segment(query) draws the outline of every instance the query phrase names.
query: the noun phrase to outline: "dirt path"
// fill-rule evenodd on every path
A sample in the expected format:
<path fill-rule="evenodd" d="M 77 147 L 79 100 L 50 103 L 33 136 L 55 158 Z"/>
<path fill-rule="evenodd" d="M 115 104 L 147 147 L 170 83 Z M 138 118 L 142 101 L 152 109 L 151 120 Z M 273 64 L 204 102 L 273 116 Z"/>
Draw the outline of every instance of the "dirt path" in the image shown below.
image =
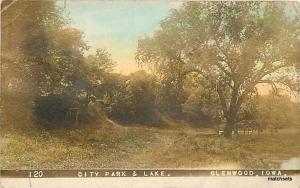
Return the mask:
<path fill-rule="evenodd" d="M 189 148 L 185 147 L 185 149 L 180 142 L 184 142 L 187 137 L 197 137 L 197 135 L 211 135 L 215 134 L 214 129 L 199 129 L 184 127 L 173 129 L 152 128 L 130 127 L 130 131 L 143 131 L 147 136 L 139 146 L 133 145 L 134 148 L 126 148 L 127 156 L 122 158 L 122 160 L 118 161 L 117 164 L 119 166 L 126 166 L 130 167 L 133 164 L 138 164 L 140 168 L 157 168 L 166 167 L 165 164 L 170 164 L 172 160 L 175 163 L 179 163 L 181 159 L 177 157 L 182 156 L 184 160 L 188 160 L 187 152 L 185 151 Z M 175 153 L 178 146 L 180 149 L 176 155 L 178 155 L 175 159 L 174 151 Z M 180 166 L 179 164 L 177 165 L 175 164 L 171 166 Z"/>
<path fill-rule="evenodd" d="M 140 161 L 140 167 L 145 168 L 154 166 L 158 163 L 164 158 L 164 154 L 168 151 L 170 147 L 173 147 L 176 141 L 176 135 L 175 131 L 168 131 L 170 132 L 166 133 L 162 136 L 161 132 L 157 132 L 153 134 L 153 139 L 151 139 L 151 141 L 146 142 L 146 144 L 129 160 L 133 162 L 134 163 L 136 163 L 136 161 Z"/>

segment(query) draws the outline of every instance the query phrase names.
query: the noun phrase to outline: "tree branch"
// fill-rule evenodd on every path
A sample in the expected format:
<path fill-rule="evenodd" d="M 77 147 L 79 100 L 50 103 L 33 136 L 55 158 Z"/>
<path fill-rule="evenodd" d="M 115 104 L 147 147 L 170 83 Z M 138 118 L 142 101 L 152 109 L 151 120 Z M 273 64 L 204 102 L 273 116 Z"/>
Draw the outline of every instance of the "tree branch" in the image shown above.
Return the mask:
<path fill-rule="evenodd" d="M 226 60 L 223 61 L 228 65 L 228 66 L 231 71 L 234 71 L 235 68 L 231 66 L 229 62 L 231 61 L 228 54 L 223 50 L 218 40 L 214 34 L 212 36 L 215 42 L 216 46 L 221 53 L 225 56 Z M 212 31 L 212 33 L 215 33 L 215 31 Z M 210 29 L 211 31 L 211 28 Z"/>
<path fill-rule="evenodd" d="M 265 64 L 264 64 L 260 71 L 253 77 L 248 85 L 242 94 L 239 98 L 238 101 L 238 105 L 241 105 L 243 101 L 246 97 L 255 87 L 255 85 L 256 85 L 261 82 L 264 77 L 279 70 L 279 69 L 283 68 L 287 66 L 287 64 L 285 64 L 279 65 L 268 70 L 264 69 L 266 68 Z"/>
<path fill-rule="evenodd" d="M 221 69 L 222 72 L 226 74 L 229 78 L 232 78 L 232 73 L 230 73 L 230 72 L 226 70 L 227 69 L 220 64 L 221 63 L 216 62 L 215 65 L 220 69 Z"/>

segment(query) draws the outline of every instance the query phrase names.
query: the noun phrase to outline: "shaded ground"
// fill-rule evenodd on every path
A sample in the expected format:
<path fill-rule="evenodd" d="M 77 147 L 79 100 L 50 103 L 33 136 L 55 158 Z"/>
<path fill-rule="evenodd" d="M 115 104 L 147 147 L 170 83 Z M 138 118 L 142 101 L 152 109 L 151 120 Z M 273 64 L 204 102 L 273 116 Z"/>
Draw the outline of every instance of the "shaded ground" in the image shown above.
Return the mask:
<path fill-rule="evenodd" d="M 300 136 L 298 129 L 283 131 L 275 135 L 265 134 L 261 135 L 243 136 L 230 140 L 214 135 L 213 129 L 198 129 L 187 126 L 171 126 L 167 128 L 133 127 L 122 127 L 108 120 L 96 128 L 82 129 L 48 131 L 42 130 L 25 133 L 7 133 L 1 136 L 0 141 L 0 165 L 2 169 L 39 169 L 65 169 L 88 168 L 199 168 L 220 167 L 243 168 L 279 168 L 281 163 L 292 158 L 300 157 Z"/>

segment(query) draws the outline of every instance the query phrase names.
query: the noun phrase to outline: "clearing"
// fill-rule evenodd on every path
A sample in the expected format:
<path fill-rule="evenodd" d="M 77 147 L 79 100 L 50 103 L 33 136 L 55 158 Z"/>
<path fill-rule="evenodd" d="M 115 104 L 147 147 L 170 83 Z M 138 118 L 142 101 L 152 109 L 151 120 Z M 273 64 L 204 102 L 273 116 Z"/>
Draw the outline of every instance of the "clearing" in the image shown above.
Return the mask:
<path fill-rule="evenodd" d="M 134 126 L 121 126 L 109 120 L 106 120 L 99 125 L 85 128 L 50 130 L 35 130 L 23 132 L 17 131 L 2 133 L 0 140 L 0 167 L 3 169 L 56 169 L 121 168 L 249 168 L 279 168 L 281 163 L 292 158 L 300 157 L 300 144 L 299 129 L 288 130 L 284 130 L 274 135 L 268 133 L 264 133 L 260 135 L 242 136 L 229 140 L 215 134 L 213 129 L 204 129 L 183 125 L 173 125 L 164 128 L 156 127 Z"/>

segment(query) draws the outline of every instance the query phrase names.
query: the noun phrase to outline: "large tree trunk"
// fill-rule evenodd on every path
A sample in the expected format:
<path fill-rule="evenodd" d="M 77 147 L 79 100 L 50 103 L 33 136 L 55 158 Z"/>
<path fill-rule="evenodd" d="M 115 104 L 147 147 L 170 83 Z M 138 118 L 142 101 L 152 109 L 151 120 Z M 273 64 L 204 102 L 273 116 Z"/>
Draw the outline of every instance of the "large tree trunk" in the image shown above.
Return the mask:
<path fill-rule="evenodd" d="M 228 138 L 229 138 L 238 133 L 238 130 L 236 125 L 238 117 L 238 112 L 242 103 L 242 99 L 240 98 L 239 100 L 238 90 L 239 92 L 239 84 L 235 84 L 235 87 L 232 88 L 231 96 L 229 105 L 227 104 L 224 92 L 225 89 L 219 87 L 217 90 L 221 104 L 224 115 L 226 119 L 226 123 L 224 131 L 224 136 Z"/>
<path fill-rule="evenodd" d="M 231 105 L 230 109 L 227 114 L 226 117 L 226 122 L 227 120 L 226 126 L 224 132 L 225 137 L 229 138 L 230 137 L 231 137 L 236 134 L 238 134 L 238 130 L 236 125 L 237 121 L 238 111 L 239 107 L 236 103 L 236 105 Z"/>
<path fill-rule="evenodd" d="M 237 115 L 228 115 L 232 117 L 228 117 L 226 125 L 225 124 L 224 135 L 227 139 L 228 138 L 232 137 L 234 134 L 237 134 L 236 123 L 236 118 L 235 116 Z"/>

